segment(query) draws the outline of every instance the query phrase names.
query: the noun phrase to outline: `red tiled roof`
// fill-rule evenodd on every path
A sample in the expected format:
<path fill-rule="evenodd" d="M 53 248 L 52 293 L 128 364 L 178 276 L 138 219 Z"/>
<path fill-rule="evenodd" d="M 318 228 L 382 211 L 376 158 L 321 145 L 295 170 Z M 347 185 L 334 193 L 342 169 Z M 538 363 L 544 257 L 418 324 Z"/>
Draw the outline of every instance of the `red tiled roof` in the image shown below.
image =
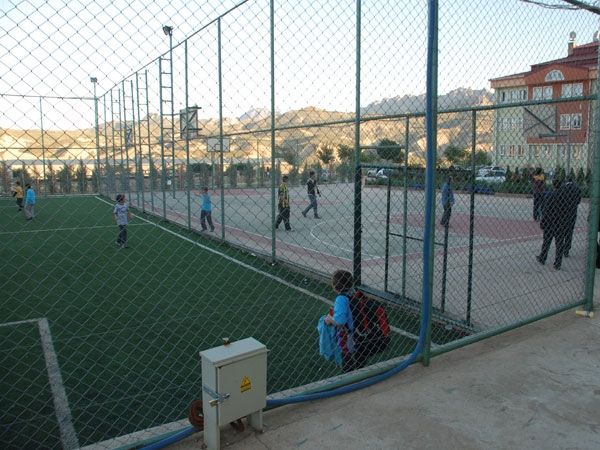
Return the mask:
<path fill-rule="evenodd" d="M 586 68 L 595 68 L 598 63 L 598 52 L 599 42 L 593 42 L 574 47 L 572 54 L 562 58 L 531 65 L 531 70 L 529 71 L 490 79 L 490 81 L 499 81 L 522 77 L 530 73 L 543 67 L 555 64 L 567 65 L 568 66 Z"/>

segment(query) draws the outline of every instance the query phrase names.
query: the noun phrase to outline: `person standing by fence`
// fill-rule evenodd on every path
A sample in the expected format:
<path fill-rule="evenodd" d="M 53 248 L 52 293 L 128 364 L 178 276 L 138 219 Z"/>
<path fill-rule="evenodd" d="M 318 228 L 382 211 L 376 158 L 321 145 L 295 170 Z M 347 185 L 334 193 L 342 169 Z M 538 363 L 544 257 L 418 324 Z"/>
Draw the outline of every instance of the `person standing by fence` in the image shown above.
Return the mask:
<path fill-rule="evenodd" d="M 563 257 L 569 257 L 577 215 L 578 206 L 581 200 L 581 191 L 570 175 L 565 183 L 561 188 L 561 195 L 564 201 L 565 210 L 563 213 L 564 225 L 565 229 L 564 232 Z"/>
<path fill-rule="evenodd" d="M 446 183 L 443 184 L 441 192 L 442 192 L 442 205 L 444 210 L 442 218 L 440 222 L 441 225 L 446 227 L 449 226 L 449 223 L 452 211 L 452 207 L 454 203 L 454 196 L 453 189 L 451 184 L 452 180 L 452 176 L 448 176 Z"/>
<path fill-rule="evenodd" d="M 23 191 L 20 181 L 16 181 L 14 189 L 12 194 L 15 198 L 19 213 L 23 208 L 23 196 L 24 198 Z"/>
<path fill-rule="evenodd" d="M 322 196 L 318 188 L 317 183 L 315 179 L 315 171 L 311 170 L 309 173 L 309 177 L 306 184 L 307 186 L 307 191 L 309 200 L 309 204 L 302 213 L 305 218 L 312 207 L 315 219 L 319 219 L 318 211 L 317 196 Z"/>
<path fill-rule="evenodd" d="M 541 168 L 539 166 L 535 171 L 532 177 L 533 208 L 533 215 L 534 221 L 539 222 L 541 219 L 544 198 L 545 184 L 545 176 Z"/>
<path fill-rule="evenodd" d="M 283 175 L 281 184 L 278 189 L 278 209 L 279 213 L 277 217 L 275 225 L 275 229 L 278 229 L 278 227 L 283 220 L 285 228 L 288 232 L 292 230 L 290 224 L 290 211 L 289 192 L 287 184 L 288 179 L 288 175 Z"/>
<path fill-rule="evenodd" d="M 545 198 L 542 216 L 540 223 L 540 227 L 543 231 L 543 242 L 540 254 L 536 258 L 539 263 L 543 265 L 545 264 L 549 249 L 553 239 L 555 242 L 555 253 L 554 268 L 560 271 L 562 262 L 564 242 L 565 227 L 565 218 L 564 214 L 565 208 L 565 204 L 559 180 L 555 179 L 553 182 L 553 191 Z"/>
<path fill-rule="evenodd" d="M 201 214 L 200 218 L 201 224 L 201 230 L 206 232 L 207 228 L 206 223 L 207 221 L 211 232 L 214 232 L 215 228 L 213 224 L 212 217 L 212 204 L 211 197 L 208 191 L 208 187 L 204 187 L 201 196 Z"/>
<path fill-rule="evenodd" d="M 125 194 L 118 194 L 116 200 L 117 198 L 117 204 L 115 204 L 113 211 L 115 221 L 119 228 L 119 232 L 118 237 L 116 243 L 118 248 L 128 248 L 127 243 L 127 227 L 130 217 L 129 205 L 125 201 Z"/>
<path fill-rule="evenodd" d="M 32 187 L 28 182 L 25 187 L 26 187 L 25 200 L 25 208 L 24 212 L 27 220 L 32 220 L 35 216 L 34 210 L 36 202 L 36 196 L 35 192 Z"/>

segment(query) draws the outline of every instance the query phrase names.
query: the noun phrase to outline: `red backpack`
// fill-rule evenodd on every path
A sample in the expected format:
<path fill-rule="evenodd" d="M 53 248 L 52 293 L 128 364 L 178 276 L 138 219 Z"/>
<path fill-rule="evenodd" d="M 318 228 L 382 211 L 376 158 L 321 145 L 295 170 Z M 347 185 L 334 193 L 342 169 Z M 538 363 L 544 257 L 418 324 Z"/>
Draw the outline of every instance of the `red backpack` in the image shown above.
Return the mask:
<path fill-rule="evenodd" d="M 367 296 L 360 291 L 355 291 L 350 298 L 350 308 L 352 313 L 354 324 L 354 332 L 353 336 L 358 367 L 362 366 L 370 356 L 383 352 L 389 344 L 390 340 L 390 328 L 386 311 L 382 303 Z"/>

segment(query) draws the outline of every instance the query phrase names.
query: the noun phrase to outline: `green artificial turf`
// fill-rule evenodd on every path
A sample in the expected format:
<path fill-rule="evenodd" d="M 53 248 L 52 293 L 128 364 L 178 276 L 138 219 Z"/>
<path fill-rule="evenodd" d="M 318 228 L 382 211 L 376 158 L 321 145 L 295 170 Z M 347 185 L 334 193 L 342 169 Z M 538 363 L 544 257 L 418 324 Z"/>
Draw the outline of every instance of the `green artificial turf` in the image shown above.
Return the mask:
<path fill-rule="evenodd" d="M 0 315 L 2 323 L 47 317 L 53 341 L 80 446 L 86 445 L 184 418 L 190 403 L 201 396 L 200 351 L 220 345 L 224 336 L 236 341 L 251 336 L 268 346 L 268 393 L 273 393 L 340 374 L 340 369 L 318 356 L 317 319 L 328 311 L 328 305 L 292 287 L 297 286 L 330 299 L 334 297 L 328 284 L 306 279 L 303 275 L 266 262 L 173 225 L 162 224 L 187 239 L 170 234 L 153 225 L 157 220 L 134 218 L 129 227 L 129 249 L 118 249 L 115 243 L 118 228 L 113 224 L 111 205 L 93 197 L 41 198 L 36 207 L 36 219 L 28 222 L 7 202 L 0 202 L 1 264 L 0 269 Z M 61 446 L 37 329 L 32 324 L 1 328 L 0 352 L 9 372 L 2 372 L 3 411 L 0 435 L 15 440 L 32 440 L 41 447 Z M 378 359 L 397 357 L 412 350 L 415 341 L 394 334 L 391 346 Z M 193 244 L 190 239 L 286 281 L 287 285 Z M 30 431 L 30 421 L 14 428 L 10 423 L 40 409 L 39 430 Z M 400 313 L 390 313 L 392 325 L 403 320 Z"/>

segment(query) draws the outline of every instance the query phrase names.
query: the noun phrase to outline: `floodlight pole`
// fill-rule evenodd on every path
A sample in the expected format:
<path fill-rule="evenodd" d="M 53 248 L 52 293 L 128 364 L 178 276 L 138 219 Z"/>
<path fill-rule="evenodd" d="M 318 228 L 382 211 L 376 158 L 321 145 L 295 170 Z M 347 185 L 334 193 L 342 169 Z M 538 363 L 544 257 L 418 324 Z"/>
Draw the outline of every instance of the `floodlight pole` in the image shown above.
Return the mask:
<path fill-rule="evenodd" d="M 96 152 L 96 187 L 99 194 L 100 188 L 100 157 L 99 134 L 98 106 L 98 101 L 96 88 L 98 80 L 96 77 L 90 77 L 90 81 L 93 85 L 94 112 L 95 120 L 95 130 Z"/>

